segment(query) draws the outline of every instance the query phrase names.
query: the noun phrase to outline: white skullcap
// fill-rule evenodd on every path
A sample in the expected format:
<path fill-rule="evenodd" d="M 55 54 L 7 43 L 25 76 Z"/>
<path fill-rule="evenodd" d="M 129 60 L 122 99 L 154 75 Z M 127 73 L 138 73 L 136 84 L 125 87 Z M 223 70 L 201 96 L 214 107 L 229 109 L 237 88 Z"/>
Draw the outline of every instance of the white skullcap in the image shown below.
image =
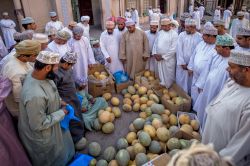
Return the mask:
<path fill-rule="evenodd" d="M 250 36 L 250 29 L 248 28 L 249 29 L 245 28 L 242 27 L 238 29 L 237 34 L 237 35 L 242 36 Z"/>
<path fill-rule="evenodd" d="M 47 30 L 49 31 L 46 31 L 46 33 L 48 36 L 52 35 L 56 35 L 57 31 L 57 29 L 56 29 L 52 27 Z"/>
<path fill-rule="evenodd" d="M 74 33 L 72 34 L 78 35 L 82 35 L 84 31 L 82 27 L 76 26 L 75 26 L 72 31 Z"/>
<path fill-rule="evenodd" d="M 250 66 L 250 53 L 249 51 L 235 50 L 231 50 L 229 59 L 228 60 L 229 62 L 239 65 L 246 66 Z"/>
<path fill-rule="evenodd" d="M 2 15 L 4 16 L 8 16 L 8 12 L 3 12 Z"/>
<path fill-rule="evenodd" d="M 167 18 L 165 18 L 161 20 L 161 25 L 167 25 L 171 24 L 171 20 Z"/>
<path fill-rule="evenodd" d="M 154 26 L 158 25 L 157 26 L 159 25 L 159 21 L 156 21 L 154 20 L 150 22 L 150 25 L 156 25 Z"/>
<path fill-rule="evenodd" d="M 38 61 L 45 64 L 58 64 L 60 60 L 60 55 L 57 53 L 49 51 L 41 51 L 38 55 L 36 59 Z"/>
<path fill-rule="evenodd" d="M 34 22 L 33 18 L 29 17 L 26 17 L 21 20 L 22 25 L 27 24 L 29 24 L 34 23 Z"/>
<path fill-rule="evenodd" d="M 68 63 L 75 64 L 77 61 L 77 54 L 74 52 L 66 52 L 64 56 L 61 58 Z"/>
<path fill-rule="evenodd" d="M 185 20 L 185 26 L 196 26 L 196 21 L 194 19 L 188 18 Z"/>
<path fill-rule="evenodd" d="M 33 36 L 32 40 L 33 40 L 37 41 L 42 44 L 43 43 L 48 43 L 49 39 L 48 41 L 48 36 L 44 34 L 40 33 L 37 33 L 33 34 Z"/>
<path fill-rule="evenodd" d="M 97 39 L 93 39 L 91 40 L 90 41 L 90 42 L 92 46 L 99 43 L 99 40 Z"/>
<path fill-rule="evenodd" d="M 110 29 L 115 27 L 115 23 L 112 21 L 106 21 L 106 26 L 107 30 L 109 27 Z"/>
<path fill-rule="evenodd" d="M 49 13 L 50 17 L 54 17 L 57 16 L 57 13 L 53 11 L 52 11 L 50 12 Z"/>
<path fill-rule="evenodd" d="M 64 40 L 67 40 L 71 38 L 71 36 L 67 31 L 61 30 L 62 31 L 58 31 L 56 34 L 56 38 Z"/>
<path fill-rule="evenodd" d="M 244 12 L 240 11 L 238 12 L 237 13 L 238 18 L 239 17 L 244 16 Z"/>
<path fill-rule="evenodd" d="M 129 19 L 125 22 L 126 26 L 130 26 L 135 25 L 135 22 L 131 19 Z"/>
<path fill-rule="evenodd" d="M 171 24 L 173 24 L 177 27 L 179 27 L 179 24 L 177 20 L 171 20 Z"/>
<path fill-rule="evenodd" d="M 220 25 L 225 26 L 225 21 L 220 19 L 215 19 L 213 22 L 214 25 Z"/>
<path fill-rule="evenodd" d="M 88 16 L 82 16 L 81 19 L 81 21 L 89 21 L 90 19 L 90 17 Z"/>
<path fill-rule="evenodd" d="M 218 35 L 218 31 L 211 23 L 210 21 L 210 24 L 207 24 L 207 22 L 204 26 L 203 30 L 203 34 L 213 35 L 214 36 Z"/>

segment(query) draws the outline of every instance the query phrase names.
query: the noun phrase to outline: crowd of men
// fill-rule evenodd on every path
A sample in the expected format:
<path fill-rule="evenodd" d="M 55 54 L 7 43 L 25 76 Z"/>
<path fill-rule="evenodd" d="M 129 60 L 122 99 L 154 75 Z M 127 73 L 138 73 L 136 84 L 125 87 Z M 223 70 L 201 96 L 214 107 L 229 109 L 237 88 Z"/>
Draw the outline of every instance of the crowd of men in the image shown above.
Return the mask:
<path fill-rule="evenodd" d="M 185 13 L 181 15 L 179 22 L 171 17 L 150 17 L 150 29 L 144 32 L 138 27 L 139 19 L 124 15 L 127 17 L 108 18 L 105 24 L 106 29 L 102 33 L 99 39 L 91 39 L 89 32 L 90 28 L 88 23 L 90 18 L 82 15 L 80 24 L 73 21 L 66 27 L 59 21 L 55 12 L 49 12 L 51 21 L 46 24 L 44 33 L 36 33 L 36 22 L 30 17 L 22 18 L 23 32 L 16 32 L 14 22 L 8 18 L 8 13 L 3 13 L 3 18 L 0 23 L 3 32 L 5 44 L 1 41 L 0 46 L 0 77 L 1 93 L 1 110 L 4 109 L 2 103 L 5 103 L 7 108 L 18 127 L 19 135 L 33 165 L 64 165 L 72 160 L 76 150 L 82 150 L 84 142 L 84 115 L 81 107 L 83 98 L 76 93 L 82 90 L 88 91 L 88 70 L 96 63 L 105 64 L 112 74 L 121 71 L 125 71 L 132 81 L 136 73 L 146 69 L 153 71 L 159 76 L 160 84 L 169 88 L 175 82 L 191 96 L 193 109 L 197 113 L 203 132 L 202 142 L 206 144 L 213 143 L 216 151 L 222 156 L 229 156 L 233 165 L 250 165 L 250 151 L 247 147 L 250 137 L 249 131 L 250 108 L 250 36 L 249 21 L 240 21 L 244 12 L 238 11 L 236 21 L 243 22 L 234 27 L 234 19 L 232 25 L 234 35 L 227 34 L 227 22 L 219 17 L 210 22 L 206 22 L 202 29 L 199 21 L 202 17 L 198 14 Z M 30 164 L 22 147 L 16 153 L 19 160 L 13 156 L 9 162 L 18 162 L 25 166 Z M 105 103 L 91 99 L 89 103 Z M 9 149 L 13 149 L 10 144 Z"/>

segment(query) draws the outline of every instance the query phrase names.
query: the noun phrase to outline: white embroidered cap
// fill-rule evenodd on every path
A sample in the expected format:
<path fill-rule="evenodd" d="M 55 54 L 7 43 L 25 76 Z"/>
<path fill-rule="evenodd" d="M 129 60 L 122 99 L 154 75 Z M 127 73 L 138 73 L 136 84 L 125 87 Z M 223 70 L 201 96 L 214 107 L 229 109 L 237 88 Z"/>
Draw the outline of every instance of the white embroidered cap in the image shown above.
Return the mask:
<path fill-rule="evenodd" d="M 57 16 L 57 13 L 53 11 L 52 11 L 50 12 L 49 13 L 50 17 L 54 17 Z"/>
<path fill-rule="evenodd" d="M 242 36 L 250 36 L 250 29 L 248 28 L 249 29 L 245 28 L 242 27 L 238 29 L 237 34 L 237 35 Z"/>
<path fill-rule="evenodd" d="M 249 51 L 235 50 L 231 50 L 230 56 L 228 60 L 229 62 L 240 65 L 245 66 L 250 66 L 250 53 Z"/>
<path fill-rule="evenodd" d="M 49 51 L 41 51 L 38 55 L 36 59 L 38 61 L 45 64 L 58 64 L 60 60 L 60 55 L 57 53 Z"/>
<path fill-rule="evenodd" d="M 48 40 L 48 36 L 45 34 L 40 33 L 36 33 L 34 34 L 33 35 L 32 40 L 38 41 L 40 43 L 46 43 L 50 40 Z"/>

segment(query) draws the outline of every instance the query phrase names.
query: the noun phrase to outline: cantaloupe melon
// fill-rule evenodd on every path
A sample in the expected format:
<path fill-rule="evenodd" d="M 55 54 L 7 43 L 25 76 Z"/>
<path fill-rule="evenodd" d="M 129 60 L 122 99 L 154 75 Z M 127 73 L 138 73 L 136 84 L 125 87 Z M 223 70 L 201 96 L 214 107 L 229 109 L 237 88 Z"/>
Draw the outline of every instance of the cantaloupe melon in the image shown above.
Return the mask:
<path fill-rule="evenodd" d="M 133 123 L 135 129 L 137 130 L 141 130 L 144 126 L 145 120 L 141 118 L 138 118 L 134 120 Z"/>
<path fill-rule="evenodd" d="M 157 136 L 158 137 L 160 141 L 164 142 L 168 141 L 168 140 L 170 137 L 170 133 L 165 127 L 162 127 L 158 128 L 156 132 Z"/>
<path fill-rule="evenodd" d="M 156 131 L 154 127 L 150 125 L 145 125 L 143 129 L 143 130 L 149 134 L 151 138 L 155 137 L 156 133 Z"/>
<path fill-rule="evenodd" d="M 123 111 L 128 112 L 132 111 L 132 109 L 131 105 L 127 104 L 124 104 L 122 107 Z"/>
<path fill-rule="evenodd" d="M 128 143 L 126 139 L 125 138 L 122 138 L 118 139 L 118 140 L 116 144 L 116 146 L 118 150 L 122 149 L 126 149 L 128 147 Z"/>
<path fill-rule="evenodd" d="M 129 132 L 126 137 L 126 139 L 129 145 L 130 144 L 134 141 L 133 140 L 137 139 L 137 136 L 135 132 Z"/>
<path fill-rule="evenodd" d="M 111 99 L 112 96 L 111 93 L 104 93 L 102 97 L 107 101 Z"/>
<path fill-rule="evenodd" d="M 190 125 L 192 126 L 193 130 L 197 130 L 195 131 L 199 130 L 200 124 L 199 126 L 199 121 L 195 120 L 191 120 Z"/>
<path fill-rule="evenodd" d="M 103 111 L 98 118 L 99 118 L 99 121 L 103 124 L 109 122 L 110 120 L 111 113 L 107 111 Z"/>
<path fill-rule="evenodd" d="M 155 102 L 155 103 L 159 103 L 159 98 L 154 94 L 150 94 L 149 97 L 149 99 Z"/>
<path fill-rule="evenodd" d="M 144 146 L 139 143 L 135 143 L 137 144 L 133 145 L 133 147 L 135 155 L 137 155 L 139 153 L 146 153 L 146 150 Z"/>
<path fill-rule="evenodd" d="M 173 114 L 172 113 L 169 117 L 169 124 L 172 125 L 177 125 L 178 121 L 177 122 L 177 117 Z"/>
<path fill-rule="evenodd" d="M 154 120 L 153 118 L 152 125 L 155 129 L 161 128 L 159 127 L 163 127 L 161 126 L 163 125 L 161 120 L 157 118 L 155 118 Z"/>
<path fill-rule="evenodd" d="M 114 114 L 116 118 L 122 117 L 121 116 L 121 111 L 119 107 L 114 107 L 113 106 L 112 111 Z"/>
<path fill-rule="evenodd" d="M 153 140 L 152 142 L 151 140 L 151 143 L 149 147 L 149 151 L 150 153 L 159 154 L 161 151 L 162 150 L 161 147 L 160 143 L 157 141 Z"/>
<path fill-rule="evenodd" d="M 151 111 L 155 114 L 160 114 L 158 115 L 163 114 L 165 109 L 163 105 L 161 104 L 153 103 L 155 104 L 152 104 L 150 108 L 151 108 Z"/>
<path fill-rule="evenodd" d="M 139 103 L 135 103 L 133 106 L 133 111 L 138 112 L 140 109 L 140 104 Z"/>
<path fill-rule="evenodd" d="M 141 166 L 149 161 L 149 159 L 146 154 L 142 153 L 138 153 L 135 158 L 135 162 L 137 166 Z"/>
<path fill-rule="evenodd" d="M 149 134 L 146 132 L 143 131 L 139 133 L 138 138 L 139 142 L 145 147 L 149 146 L 151 142 L 151 138 Z"/>
<path fill-rule="evenodd" d="M 114 106 L 119 106 L 119 102 L 120 103 L 118 98 L 116 97 L 112 97 L 111 100 L 111 104 Z"/>
<path fill-rule="evenodd" d="M 109 162 L 115 158 L 116 152 L 115 148 L 112 146 L 110 146 L 106 148 L 103 153 L 103 158 L 107 161 Z"/>
<path fill-rule="evenodd" d="M 126 98 L 123 99 L 123 104 L 133 105 L 131 104 L 134 103 L 130 100 L 132 99 Z"/>
<path fill-rule="evenodd" d="M 132 95 L 134 95 L 136 92 L 136 90 L 134 86 L 128 86 L 128 92 Z"/>
<path fill-rule="evenodd" d="M 117 153 L 115 158 L 117 162 L 119 165 L 120 166 L 127 166 L 130 160 L 130 156 L 127 150 L 123 149 L 122 149 L 117 152 L 119 153 Z"/>
<path fill-rule="evenodd" d="M 178 149 L 182 148 L 181 147 L 181 145 L 178 139 L 176 138 L 170 138 L 167 143 L 167 146 L 169 150 Z"/>
<path fill-rule="evenodd" d="M 96 142 L 91 142 L 88 147 L 88 153 L 91 155 L 95 157 L 99 156 L 101 151 L 101 146 Z"/>
<path fill-rule="evenodd" d="M 142 86 L 138 88 L 138 93 L 139 95 L 143 95 L 147 93 L 147 88 L 143 86 Z"/>
<path fill-rule="evenodd" d="M 114 130 L 114 124 L 110 122 L 106 123 L 102 126 L 102 132 L 106 134 L 109 134 L 113 132 Z"/>
<path fill-rule="evenodd" d="M 189 124 L 190 122 L 190 116 L 187 114 L 182 114 L 179 116 L 179 120 L 180 124 L 183 124 L 181 125 L 185 124 Z"/>

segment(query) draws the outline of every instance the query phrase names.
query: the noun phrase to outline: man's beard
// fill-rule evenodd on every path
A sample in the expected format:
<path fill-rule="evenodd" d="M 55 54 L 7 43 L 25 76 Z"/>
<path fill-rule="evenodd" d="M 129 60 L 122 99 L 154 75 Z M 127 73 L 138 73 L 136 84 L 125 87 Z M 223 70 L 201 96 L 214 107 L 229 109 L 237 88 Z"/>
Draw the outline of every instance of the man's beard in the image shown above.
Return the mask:
<path fill-rule="evenodd" d="M 119 31 L 123 31 L 125 28 L 126 27 L 120 28 L 118 26 Z"/>
<path fill-rule="evenodd" d="M 112 32 L 108 32 L 109 35 L 112 35 L 114 33 Z"/>
<path fill-rule="evenodd" d="M 56 75 L 53 70 L 53 69 L 47 74 L 46 78 L 52 80 L 54 80 L 56 76 Z"/>
<path fill-rule="evenodd" d="M 155 34 L 156 34 L 157 31 L 150 31 L 150 33 Z"/>

